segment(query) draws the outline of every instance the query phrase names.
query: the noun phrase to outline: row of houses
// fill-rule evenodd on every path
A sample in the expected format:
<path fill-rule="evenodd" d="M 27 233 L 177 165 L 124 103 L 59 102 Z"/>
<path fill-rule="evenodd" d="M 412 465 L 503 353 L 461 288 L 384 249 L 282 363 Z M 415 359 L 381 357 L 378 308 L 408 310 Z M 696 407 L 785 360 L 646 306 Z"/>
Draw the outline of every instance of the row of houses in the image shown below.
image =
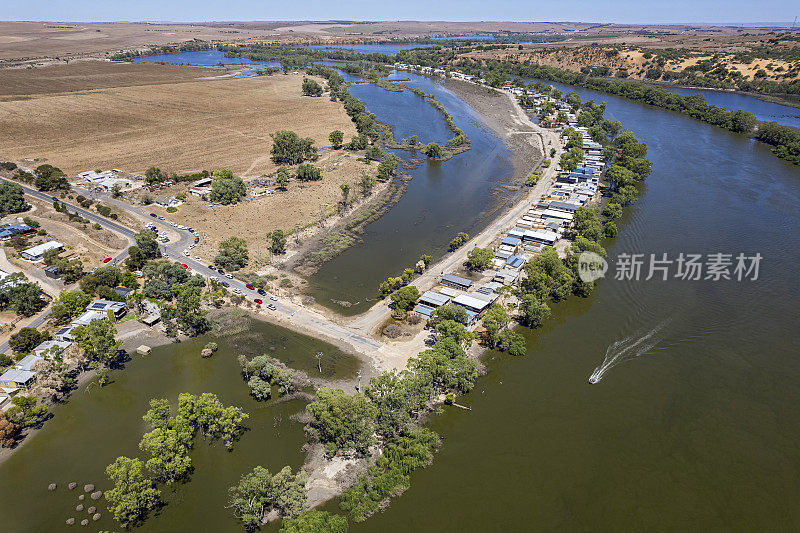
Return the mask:
<path fill-rule="evenodd" d="M 475 287 L 474 281 L 452 274 L 443 274 L 439 285 L 421 295 L 415 308 L 415 314 L 428 320 L 436 308 L 451 303 L 464 307 L 468 316 L 468 326 L 472 326 L 488 308 L 500 296 L 496 291 L 501 287 L 502 283 L 492 282 Z"/>
<path fill-rule="evenodd" d="M 19 393 L 28 393 L 36 381 L 36 371 L 33 366 L 44 358 L 60 354 L 72 346 L 74 339 L 72 332 L 77 326 L 86 326 L 94 320 L 108 320 L 112 314 L 116 320 L 125 316 L 126 310 L 124 303 L 107 300 L 96 300 L 90 302 L 86 310 L 69 325 L 61 328 L 55 332 L 52 339 L 41 343 L 33 349 L 32 353 L 28 355 L 8 369 L 0 377 L 0 409 L 4 411 L 10 406 L 10 398 Z"/>

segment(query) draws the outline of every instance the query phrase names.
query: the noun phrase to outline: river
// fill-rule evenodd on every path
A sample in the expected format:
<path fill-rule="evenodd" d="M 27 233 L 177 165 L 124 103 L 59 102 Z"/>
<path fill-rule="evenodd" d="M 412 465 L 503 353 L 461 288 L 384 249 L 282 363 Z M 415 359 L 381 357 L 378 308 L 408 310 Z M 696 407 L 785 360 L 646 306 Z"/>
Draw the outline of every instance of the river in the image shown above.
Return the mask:
<path fill-rule="evenodd" d="M 763 256 L 758 281 L 615 281 L 611 271 L 591 297 L 554 305 L 552 317 L 541 330 L 525 330 L 529 353 L 521 359 L 490 351 L 485 358 L 490 372 L 462 402 L 473 410 L 447 409 L 429 424 L 445 438 L 432 466 L 413 473 L 411 488 L 382 512 L 350 531 L 441 531 L 798 530 L 799 526 L 800 418 L 797 413 L 800 336 L 797 319 L 800 207 L 800 169 L 776 158 L 765 145 L 675 113 L 578 88 L 582 98 L 607 102 L 607 117 L 618 120 L 648 146 L 654 170 L 643 186 L 642 196 L 620 222 L 620 237 L 606 243 L 612 264 L 624 253 L 759 253 Z M 102 483 L 102 467 L 119 454 L 134 454 L 147 398 L 186 391 L 219 393 L 223 402 L 244 405 L 253 415 L 251 426 L 232 454 L 199 441 L 191 455 L 198 469 L 191 484 L 180 486 L 163 513 L 146 524 L 142 531 L 239 530 L 222 507 L 225 487 L 257 463 L 272 468 L 301 464 L 301 429 L 286 419 L 299 405 L 260 406 L 249 400 L 231 357 L 236 349 L 223 347 L 210 361 L 197 357 L 202 340 L 158 349 L 149 359 L 134 361 L 105 389 L 75 395 L 34 439 L 0 467 L 0 512 L 9 531 L 53 529 L 74 513 L 62 485 L 71 479 Z M 363 243 L 326 265 L 313 280 L 320 301 L 343 294 L 365 299 L 377 280 L 398 272 L 422 253 L 440 253 L 455 231 L 481 228 L 492 209 L 512 195 L 492 193 L 509 173 L 508 152 L 466 105 L 433 80 L 397 73 L 437 96 L 472 140 L 474 149 L 440 165 L 424 163 L 414 171 L 407 195 L 383 218 L 367 227 Z M 404 93 L 391 93 L 367 84 L 350 88 L 380 118 L 390 112 L 399 137 L 415 130 L 441 136 L 436 115 Z M 655 346 L 647 353 L 609 369 L 597 385 L 586 381 L 615 342 L 654 331 Z M 45 492 L 50 481 L 62 484 L 55 494 Z M 257 351 L 266 343 L 248 342 Z M 302 345 L 296 358 L 311 351 Z M 106 518 L 98 526 L 113 528 Z"/>

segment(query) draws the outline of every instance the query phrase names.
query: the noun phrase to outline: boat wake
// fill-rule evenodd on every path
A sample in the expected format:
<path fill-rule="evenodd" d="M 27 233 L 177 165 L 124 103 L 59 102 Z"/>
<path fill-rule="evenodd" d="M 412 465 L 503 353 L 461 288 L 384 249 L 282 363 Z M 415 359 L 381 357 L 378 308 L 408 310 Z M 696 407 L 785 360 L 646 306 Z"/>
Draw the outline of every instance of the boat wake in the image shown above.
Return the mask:
<path fill-rule="evenodd" d="M 657 345 L 664 339 L 663 330 L 670 320 L 666 320 L 645 333 L 641 331 L 627 337 L 610 345 L 607 349 L 605 357 L 601 365 L 596 368 L 589 377 L 589 384 L 597 384 L 610 369 L 617 365 L 644 355 L 652 354 L 654 351 L 658 350 Z"/>

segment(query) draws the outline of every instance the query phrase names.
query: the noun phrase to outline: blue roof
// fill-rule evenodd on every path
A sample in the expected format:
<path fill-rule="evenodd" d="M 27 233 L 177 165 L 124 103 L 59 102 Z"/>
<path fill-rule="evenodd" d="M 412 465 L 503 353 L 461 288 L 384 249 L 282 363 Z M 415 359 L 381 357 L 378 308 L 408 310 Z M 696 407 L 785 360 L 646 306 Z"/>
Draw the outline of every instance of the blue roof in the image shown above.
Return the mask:
<path fill-rule="evenodd" d="M 515 268 L 520 266 L 524 264 L 525 260 L 521 257 L 517 256 L 512 256 L 507 259 L 506 264 L 510 266 Z"/>
<path fill-rule="evenodd" d="M 521 239 L 515 237 L 509 236 L 505 238 L 504 238 L 501 244 L 515 246 L 520 245 Z"/>
<path fill-rule="evenodd" d="M 431 314 L 434 310 L 434 308 L 421 304 L 420 304 L 416 307 L 415 311 L 420 314 L 426 316 L 430 316 Z"/>

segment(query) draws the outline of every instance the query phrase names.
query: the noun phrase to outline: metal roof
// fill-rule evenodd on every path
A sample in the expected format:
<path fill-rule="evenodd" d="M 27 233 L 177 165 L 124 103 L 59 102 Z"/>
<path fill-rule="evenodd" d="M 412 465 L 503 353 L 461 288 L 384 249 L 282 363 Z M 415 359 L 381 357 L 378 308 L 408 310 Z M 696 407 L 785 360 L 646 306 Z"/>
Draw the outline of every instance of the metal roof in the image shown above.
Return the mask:
<path fill-rule="evenodd" d="M 442 282 L 452 283 L 458 285 L 468 287 L 472 286 L 472 281 L 462 277 L 450 274 L 446 274 L 442 276 Z"/>
<path fill-rule="evenodd" d="M 11 382 L 24 384 L 31 380 L 35 376 L 34 372 L 24 370 L 20 370 L 12 368 L 8 370 L 0 377 L 0 381 L 11 381 Z"/>
<path fill-rule="evenodd" d="M 420 302 L 428 303 L 435 307 L 447 304 L 450 300 L 449 296 L 433 291 L 428 290 L 419 299 Z"/>
<path fill-rule="evenodd" d="M 489 305 L 489 302 L 479 299 L 467 294 L 457 296 L 453 299 L 453 303 L 454 303 L 467 307 L 479 310 L 482 310 Z"/>

